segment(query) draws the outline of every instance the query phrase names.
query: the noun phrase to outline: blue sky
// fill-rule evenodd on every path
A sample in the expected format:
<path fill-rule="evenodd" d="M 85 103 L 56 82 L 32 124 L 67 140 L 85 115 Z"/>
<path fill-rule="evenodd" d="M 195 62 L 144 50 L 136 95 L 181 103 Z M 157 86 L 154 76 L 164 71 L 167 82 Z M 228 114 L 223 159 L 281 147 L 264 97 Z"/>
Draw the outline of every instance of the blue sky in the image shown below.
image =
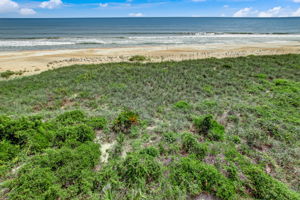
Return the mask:
<path fill-rule="evenodd" d="M 175 16 L 198 17 L 284 17 L 300 16 L 300 0 L 28 0 L 0 0 L 0 17 L 166 17 Z"/>

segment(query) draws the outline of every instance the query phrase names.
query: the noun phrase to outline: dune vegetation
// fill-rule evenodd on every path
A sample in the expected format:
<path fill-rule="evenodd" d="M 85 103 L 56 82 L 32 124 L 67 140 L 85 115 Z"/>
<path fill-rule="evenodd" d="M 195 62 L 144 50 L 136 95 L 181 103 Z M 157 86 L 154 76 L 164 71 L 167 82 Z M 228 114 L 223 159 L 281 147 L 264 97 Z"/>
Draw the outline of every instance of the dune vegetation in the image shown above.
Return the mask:
<path fill-rule="evenodd" d="M 300 199 L 300 55 L 283 55 L 279 56 L 252 56 L 235 58 L 192 60 L 177 62 L 143 63 L 136 59 L 131 63 L 113 63 L 94 65 L 76 65 L 47 71 L 37 75 L 7 79 L 3 77 L 0 82 L 0 199 L 26 200 L 31 199 L 135 199 L 212 199 L 233 200 L 237 199 L 292 200 Z"/>

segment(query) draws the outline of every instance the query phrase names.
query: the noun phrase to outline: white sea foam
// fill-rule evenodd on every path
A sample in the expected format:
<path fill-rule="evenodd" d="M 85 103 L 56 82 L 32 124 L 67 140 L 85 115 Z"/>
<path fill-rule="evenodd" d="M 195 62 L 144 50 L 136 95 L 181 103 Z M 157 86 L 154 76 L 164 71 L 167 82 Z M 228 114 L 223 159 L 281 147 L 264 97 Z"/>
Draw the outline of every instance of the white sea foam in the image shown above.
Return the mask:
<path fill-rule="evenodd" d="M 130 35 L 126 37 L 106 36 L 85 37 L 75 38 L 77 37 L 69 38 L 56 38 L 34 39 L 0 39 L 0 49 L 3 48 L 33 47 L 46 46 L 58 46 L 69 47 L 71 46 L 77 48 L 93 46 L 99 47 L 104 46 L 112 46 L 145 45 L 151 44 L 155 45 L 164 44 L 205 44 L 218 43 L 222 44 L 237 43 L 242 43 L 247 44 L 256 42 L 263 42 L 268 43 L 277 42 L 300 41 L 300 34 L 247 34 L 243 33 L 239 34 L 217 33 L 186 33 L 184 34 L 177 34 L 169 35 L 171 34 L 142 35 Z"/>
<path fill-rule="evenodd" d="M 69 38 L 66 38 L 62 39 L 28 39 L 4 40 L 0 40 L 0 47 L 25 47 L 44 46 L 58 46 L 67 45 L 86 44 L 106 44 L 107 42 L 102 40 L 96 39 L 89 39 Z"/>
<path fill-rule="evenodd" d="M 300 38 L 300 34 L 276 34 L 222 34 L 210 33 L 212 34 L 196 33 L 198 34 L 188 35 L 173 35 L 167 36 L 163 35 L 153 36 L 132 36 L 128 38 L 130 39 L 161 39 L 180 38 Z"/>
<path fill-rule="evenodd" d="M 52 46 L 67 45 L 71 45 L 76 43 L 68 42 L 51 41 L 39 40 L 4 40 L 0 40 L 0 47 L 23 47 L 40 46 Z"/>

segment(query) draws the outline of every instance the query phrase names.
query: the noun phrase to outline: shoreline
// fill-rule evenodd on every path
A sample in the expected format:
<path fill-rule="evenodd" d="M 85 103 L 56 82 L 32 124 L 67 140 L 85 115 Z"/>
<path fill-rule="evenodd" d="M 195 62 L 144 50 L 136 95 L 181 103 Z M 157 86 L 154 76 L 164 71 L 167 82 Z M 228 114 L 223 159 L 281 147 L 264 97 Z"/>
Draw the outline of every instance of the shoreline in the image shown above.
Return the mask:
<path fill-rule="evenodd" d="M 254 43 L 246 45 L 226 45 L 222 44 L 204 45 L 187 45 L 157 46 L 143 46 L 129 47 L 107 48 L 79 49 L 53 50 L 36 50 L 24 51 L 0 52 L 0 73 L 8 70 L 16 72 L 24 71 L 23 75 L 28 75 L 37 74 L 52 69 L 79 64 L 95 64 L 121 62 L 128 62 L 131 57 L 135 55 L 140 55 L 145 56 L 150 59 L 150 62 L 171 61 L 179 61 L 193 59 L 202 59 L 214 57 L 217 58 L 236 57 L 252 55 L 268 55 L 293 54 L 300 54 L 300 42 L 275 43 Z"/>

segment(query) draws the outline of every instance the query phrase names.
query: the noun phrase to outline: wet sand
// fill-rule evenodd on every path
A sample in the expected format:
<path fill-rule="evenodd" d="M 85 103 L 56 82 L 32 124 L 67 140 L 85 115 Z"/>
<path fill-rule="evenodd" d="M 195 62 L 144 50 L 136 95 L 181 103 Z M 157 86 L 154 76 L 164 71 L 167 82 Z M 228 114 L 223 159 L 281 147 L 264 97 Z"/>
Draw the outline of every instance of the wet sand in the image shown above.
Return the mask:
<path fill-rule="evenodd" d="M 27 75 L 36 74 L 51 69 L 78 64 L 96 64 L 101 63 L 129 61 L 129 58 L 135 55 L 143 55 L 149 58 L 150 62 L 171 61 L 178 61 L 192 59 L 198 59 L 214 57 L 218 58 L 231 57 L 235 57 L 251 55 L 276 55 L 293 53 L 298 54 L 300 53 L 300 42 L 291 42 L 287 43 L 266 43 L 243 45 L 192 45 L 170 46 L 154 46 L 132 47 L 120 48 L 86 49 L 60 50 L 21 51 L 9 52 L 0 52 L 0 72 L 9 70 L 17 72 L 24 71 L 23 75 Z"/>

